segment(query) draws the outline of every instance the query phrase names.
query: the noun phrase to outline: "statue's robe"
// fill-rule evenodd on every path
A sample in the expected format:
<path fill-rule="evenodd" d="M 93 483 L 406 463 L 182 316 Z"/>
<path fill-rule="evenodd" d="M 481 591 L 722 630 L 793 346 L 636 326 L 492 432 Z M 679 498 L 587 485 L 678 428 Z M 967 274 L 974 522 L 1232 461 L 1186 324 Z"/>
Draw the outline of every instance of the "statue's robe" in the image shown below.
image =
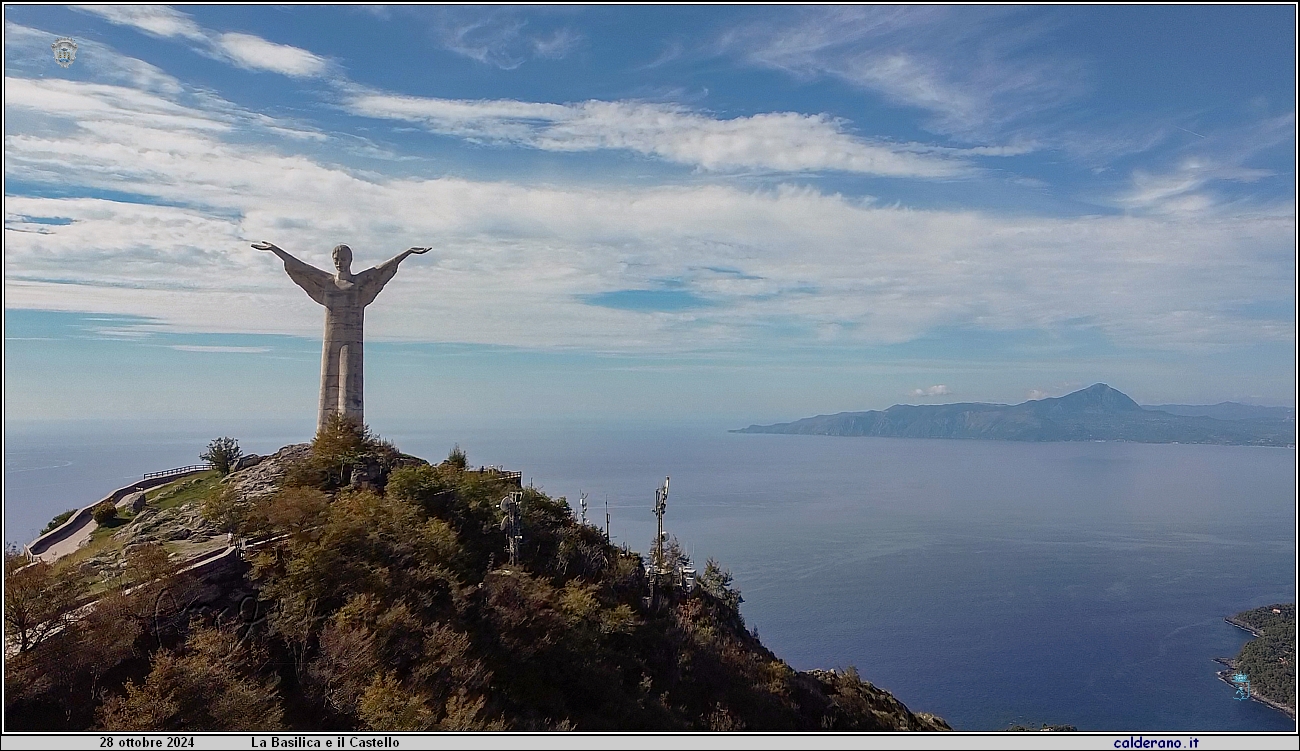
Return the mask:
<path fill-rule="evenodd" d="M 364 425 L 364 397 L 363 382 L 364 360 L 364 310 L 395 275 L 400 261 L 399 257 L 343 280 L 284 253 L 282 259 L 287 273 L 312 299 L 326 308 L 318 415 L 318 429 L 326 424 L 331 414 L 339 413 Z"/>

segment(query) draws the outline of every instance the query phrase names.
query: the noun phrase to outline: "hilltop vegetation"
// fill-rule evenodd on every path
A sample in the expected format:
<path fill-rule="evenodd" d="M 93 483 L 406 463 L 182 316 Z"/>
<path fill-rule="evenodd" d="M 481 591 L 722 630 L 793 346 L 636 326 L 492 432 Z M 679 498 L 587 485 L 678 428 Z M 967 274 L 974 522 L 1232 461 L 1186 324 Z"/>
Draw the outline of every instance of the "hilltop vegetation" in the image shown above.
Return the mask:
<path fill-rule="evenodd" d="M 1295 604 L 1275 604 L 1239 613 L 1228 621 L 1251 630 L 1257 637 L 1244 645 L 1233 664 L 1235 671 L 1248 674 L 1253 692 L 1270 701 L 1288 708 L 1294 716 L 1296 705 L 1295 645 L 1296 635 Z"/>
<path fill-rule="evenodd" d="M 64 618 L 64 625 L 6 661 L 6 718 L 10 729 L 215 730 L 257 729 L 338 730 L 629 730 L 947 730 L 942 719 L 910 711 L 887 692 L 861 680 L 855 670 L 797 672 L 770 652 L 746 629 L 729 573 L 709 560 L 695 592 L 652 605 L 646 602 L 646 568 L 639 553 L 610 545 L 599 529 L 578 523 L 564 499 L 522 487 L 523 542 L 518 565 L 507 565 L 499 500 L 518 485 L 499 472 L 471 470 L 459 449 L 437 466 L 403 454 L 363 429 L 340 420 L 322 430 L 310 448 L 288 447 L 265 463 L 189 493 L 212 527 L 236 534 L 248 542 L 246 571 L 222 585 L 224 602 L 243 602 L 224 613 L 185 604 L 213 600 L 213 582 L 192 582 L 168 572 L 157 555 L 135 556 L 137 573 L 91 607 L 67 616 L 78 601 L 53 585 L 52 569 L 6 567 L 7 579 L 65 599 L 43 612 Z"/>

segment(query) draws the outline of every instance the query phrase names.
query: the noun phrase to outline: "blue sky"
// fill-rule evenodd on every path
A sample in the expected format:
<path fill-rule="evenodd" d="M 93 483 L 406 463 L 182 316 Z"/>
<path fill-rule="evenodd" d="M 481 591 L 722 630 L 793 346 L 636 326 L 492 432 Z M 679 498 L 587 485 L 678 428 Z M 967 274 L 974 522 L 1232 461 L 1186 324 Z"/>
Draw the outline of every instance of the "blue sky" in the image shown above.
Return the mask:
<path fill-rule="evenodd" d="M 322 313 L 252 241 L 268 240 L 323 268 L 335 243 L 350 243 L 362 269 L 418 244 L 435 250 L 410 260 L 367 313 L 367 408 L 372 423 L 403 416 L 711 417 L 740 424 L 909 402 L 1024 401 L 1105 381 L 1146 403 L 1242 401 L 1295 404 L 1295 8 L 1279 6 L 526 7 L 10 6 L 5 8 L 5 418 L 287 416 L 314 413 Z M 63 35 L 80 45 L 70 68 L 57 67 L 49 45 Z"/>

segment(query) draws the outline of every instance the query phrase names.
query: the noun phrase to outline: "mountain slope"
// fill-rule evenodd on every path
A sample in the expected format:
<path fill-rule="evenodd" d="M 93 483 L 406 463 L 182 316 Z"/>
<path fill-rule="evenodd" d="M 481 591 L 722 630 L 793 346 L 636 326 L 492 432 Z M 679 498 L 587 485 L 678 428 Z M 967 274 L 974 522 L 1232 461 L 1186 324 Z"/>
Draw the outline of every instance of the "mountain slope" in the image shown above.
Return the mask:
<path fill-rule="evenodd" d="M 56 632 L 5 660 L 5 721 L 9 730 L 78 731 L 271 731 L 577 730 L 582 731 L 854 731 L 951 730 L 942 719 L 909 708 L 852 670 L 798 672 L 766 648 L 744 622 L 731 575 L 710 558 L 689 587 L 661 585 L 650 595 L 647 561 L 635 551 L 610 544 L 600 529 L 577 521 L 566 501 L 520 485 L 518 474 L 469 467 L 459 449 L 435 466 L 341 422 L 323 429 L 311 446 L 291 446 L 225 478 L 194 504 L 208 522 L 239 537 L 223 569 L 134 574 Z M 6 560 L 6 596 L 25 590 L 38 600 L 58 577 L 13 555 Z M 507 550 L 502 499 L 515 498 L 520 540 Z M 664 555 L 680 567 L 690 562 L 671 537 Z"/>
<path fill-rule="evenodd" d="M 1100 383 L 1061 397 L 1029 401 L 1016 405 L 965 403 L 941 405 L 896 405 L 883 411 L 849 412 L 819 416 L 773 425 L 754 425 L 732 432 L 820 435 L 972 439 L 1024 441 L 1081 441 L 1108 440 L 1153 443 L 1193 443 L 1247 445 L 1290 446 L 1295 445 L 1295 421 L 1274 417 L 1225 420 L 1204 416 L 1192 416 L 1145 409 L 1122 392 Z"/>

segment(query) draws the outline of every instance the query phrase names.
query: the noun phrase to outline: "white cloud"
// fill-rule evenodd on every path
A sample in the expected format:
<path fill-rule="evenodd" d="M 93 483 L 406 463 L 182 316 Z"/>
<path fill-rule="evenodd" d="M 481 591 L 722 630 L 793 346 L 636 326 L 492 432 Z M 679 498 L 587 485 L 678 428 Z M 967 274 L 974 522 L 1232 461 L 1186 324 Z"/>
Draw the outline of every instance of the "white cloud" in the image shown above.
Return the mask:
<path fill-rule="evenodd" d="M 143 90 L 121 86 L 53 79 L 26 79 L 6 76 L 5 81 L 5 105 L 64 118 L 81 117 L 85 119 L 85 127 L 108 127 L 112 123 L 163 129 L 224 131 L 230 128 L 229 120 L 216 113 L 204 112 L 177 103 L 171 99 Z M 24 139 L 29 136 L 14 134 L 12 139 Z"/>
<path fill-rule="evenodd" d="M 246 130 L 254 136 L 269 133 L 301 141 L 324 142 L 330 137 L 309 125 L 246 110 L 205 89 L 190 87 L 156 67 L 91 40 L 78 41 L 80 52 L 91 64 L 80 70 L 91 79 L 75 86 L 61 80 L 45 78 L 50 32 L 6 22 L 5 31 L 7 86 L 15 86 L 15 92 L 6 91 L 7 116 L 12 118 L 7 133 L 43 133 L 36 122 L 48 112 L 62 110 L 66 115 L 86 114 L 93 127 L 105 127 L 101 121 L 155 125 L 162 129 Z M 377 150 L 353 137 L 335 145 L 376 154 Z"/>
<path fill-rule="evenodd" d="M 216 38 L 216 45 L 231 60 L 240 66 L 249 69 L 270 71 L 293 77 L 313 77 L 322 75 L 328 67 L 325 59 L 300 48 L 271 42 L 254 35 L 239 33 L 225 33 Z"/>
<path fill-rule="evenodd" d="M 949 395 L 952 393 L 949 387 L 942 384 L 921 388 L 914 389 L 911 393 L 912 396 L 924 398 Z"/>
<path fill-rule="evenodd" d="M 1061 330 L 1085 325 L 1126 346 L 1185 349 L 1294 341 L 1293 319 L 1261 319 L 1234 312 L 1242 300 L 1294 301 L 1294 203 L 1252 206 L 1251 211 L 1054 218 L 880 206 L 792 185 L 751 191 L 723 185 L 628 187 L 526 186 L 509 182 L 358 174 L 304 155 L 299 138 L 250 143 L 241 129 L 252 126 L 217 103 L 113 85 L 11 76 L 5 83 L 7 177 L 87 193 L 110 191 L 140 196 L 137 202 L 86 198 L 7 197 L 5 246 L 6 306 L 143 315 L 184 331 L 319 334 L 320 310 L 286 279 L 274 257 L 249 249 L 249 241 L 268 239 L 320 266 L 328 266 L 328 249 L 340 241 L 353 245 L 361 268 L 413 245 L 434 245 L 435 253 L 410 259 L 367 317 L 373 338 L 625 351 L 715 350 L 823 340 L 829 346 L 904 342 L 945 326 L 1016 330 Z M 620 290 L 654 290 L 670 285 L 710 304 L 682 310 L 630 311 L 587 304 L 590 296 Z M 528 131 L 531 116 L 560 125 L 596 115 L 571 112 L 563 106 L 500 101 L 496 116 Z M 452 103 L 443 119 L 483 127 L 476 103 Z M 668 129 L 699 115 L 670 110 L 662 113 Z M 43 112 L 40 123 L 22 118 Z"/>
<path fill-rule="evenodd" d="M 674 105 L 634 102 L 591 101 L 573 104 L 532 103 L 513 100 L 457 100 L 404 96 L 358 90 L 345 100 L 345 107 L 356 115 L 420 123 L 432 132 L 480 140 L 523 145 L 552 151 L 627 150 L 709 170 L 757 169 L 779 171 L 839 171 L 888 176 L 936 178 L 971 174 L 972 168 L 951 153 L 915 144 L 901 144 L 863 139 L 845 132 L 846 123 L 826 116 L 791 113 L 765 113 L 730 119 L 717 119 Z"/>
<path fill-rule="evenodd" d="M 148 34 L 169 38 L 180 37 L 203 42 L 207 35 L 195 21 L 189 16 L 164 5 L 76 5 L 75 9 L 97 15 L 115 24 L 133 27 Z"/>
<path fill-rule="evenodd" d="M 121 55 L 109 47 L 93 40 L 82 39 L 77 41 L 79 60 L 92 61 L 95 79 L 100 82 L 119 84 L 146 91 L 175 95 L 185 90 L 179 81 L 155 66 L 135 58 Z M 6 73 L 13 75 L 24 75 L 36 78 L 49 68 L 50 40 L 57 35 L 6 21 L 4 27 L 4 39 L 6 50 Z"/>
<path fill-rule="evenodd" d="M 1028 400 L 1041 400 L 1049 397 L 1051 393 L 1040 389 L 1032 389 L 1025 394 Z"/>
<path fill-rule="evenodd" d="M 219 33 L 203 28 L 188 15 L 167 6 L 137 6 L 81 5 L 73 8 L 97 15 L 114 24 L 132 27 L 149 34 L 169 38 L 182 38 L 195 42 L 195 51 L 249 70 L 261 70 L 278 73 L 292 77 L 317 77 L 325 75 L 330 69 L 326 59 L 301 48 L 272 42 L 255 35 L 235 32 Z"/>

